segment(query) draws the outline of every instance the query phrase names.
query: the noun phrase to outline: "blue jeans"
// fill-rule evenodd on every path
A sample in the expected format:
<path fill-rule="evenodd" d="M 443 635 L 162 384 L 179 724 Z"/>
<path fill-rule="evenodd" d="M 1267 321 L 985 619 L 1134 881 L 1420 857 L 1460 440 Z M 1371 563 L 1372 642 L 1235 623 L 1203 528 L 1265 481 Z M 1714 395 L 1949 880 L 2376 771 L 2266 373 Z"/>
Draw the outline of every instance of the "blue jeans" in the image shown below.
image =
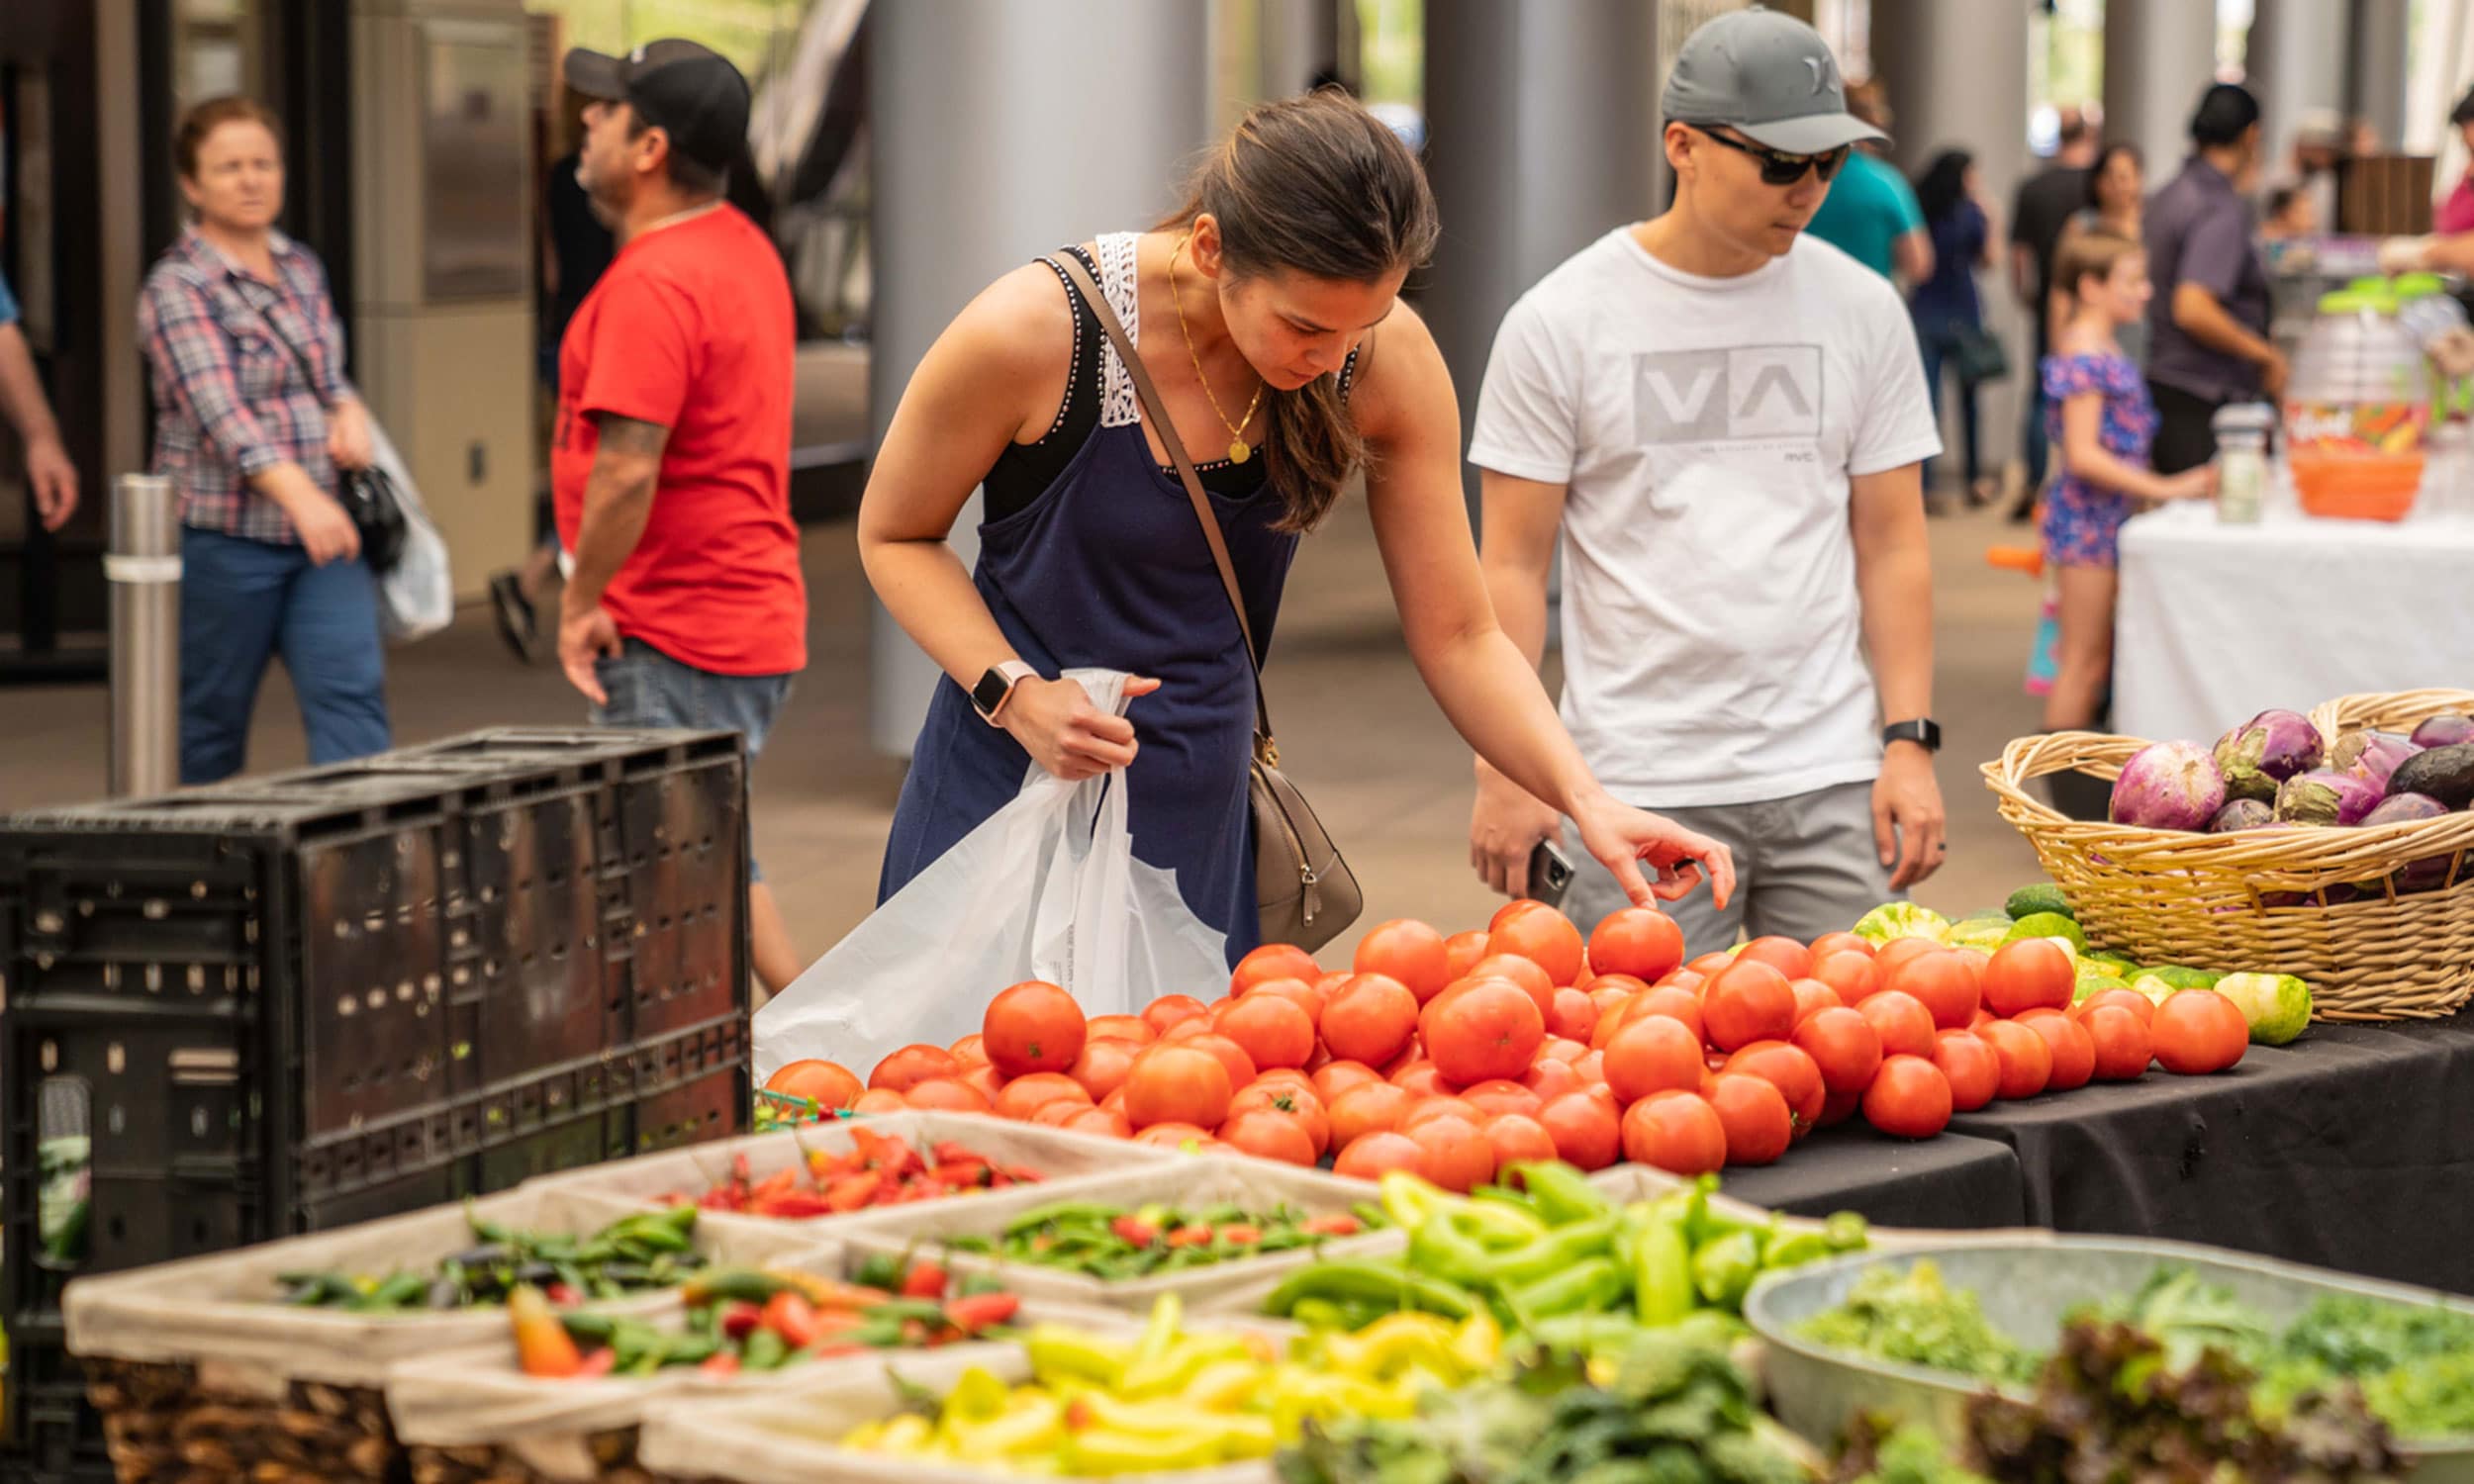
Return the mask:
<path fill-rule="evenodd" d="M 255 541 L 196 527 L 183 529 L 180 646 L 180 768 L 184 786 L 215 782 L 242 772 L 255 695 L 270 660 L 280 653 L 299 699 L 312 763 L 322 765 L 385 751 L 391 744 L 375 583 L 367 564 L 357 559 L 315 566 L 301 547 Z"/>
<path fill-rule="evenodd" d="M 751 767 L 792 685 L 792 675 L 743 676 L 705 671 L 675 659 L 637 638 L 624 638 L 620 656 L 598 658 L 595 671 L 608 702 L 591 708 L 590 719 L 594 725 L 626 728 L 734 729 L 744 736 Z M 762 880 L 761 871 L 751 862 L 750 881 Z"/>
<path fill-rule="evenodd" d="M 1959 343 L 1959 329 L 1955 324 L 1919 324 L 1917 329 L 1924 373 L 1937 428 L 1941 415 L 1943 371 L 1946 359 L 1955 354 Z M 1964 475 L 1966 485 L 1971 489 L 1980 475 L 1978 410 L 1977 388 L 1961 381 L 1959 388 Z M 1933 486 L 1934 460 L 1926 460 L 1920 475 L 1928 493 Z"/>

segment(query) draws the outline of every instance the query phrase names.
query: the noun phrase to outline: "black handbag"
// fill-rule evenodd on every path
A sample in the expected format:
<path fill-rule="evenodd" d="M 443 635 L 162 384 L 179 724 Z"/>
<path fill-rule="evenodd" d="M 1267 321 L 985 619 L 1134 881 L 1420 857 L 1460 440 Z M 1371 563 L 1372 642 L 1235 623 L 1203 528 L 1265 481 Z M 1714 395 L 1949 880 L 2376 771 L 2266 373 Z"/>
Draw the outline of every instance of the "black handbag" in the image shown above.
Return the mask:
<path fill-rule="evenodd" d="M 357 528 L 361 557 L 376 575 L 390 571 L 401 558 L 407 535 L 407 523 L 400 497 L 391 478 L 374 466 L 356 470 L 338 470 L 338 503 Z M 275 342 L 281 346 L 315 396 L 319 389 L 306 358 L 263 311 L 251 306 Z"/>
<path fill-rule="evenodd" d="M 1950 330 L 1952 342 L 1950 359 L 1962 384 L 1970 388 L 2006 378 L 2011 370 L 2006 350 L 2001 340 L 1979 325 L 1961 323 Z"/>

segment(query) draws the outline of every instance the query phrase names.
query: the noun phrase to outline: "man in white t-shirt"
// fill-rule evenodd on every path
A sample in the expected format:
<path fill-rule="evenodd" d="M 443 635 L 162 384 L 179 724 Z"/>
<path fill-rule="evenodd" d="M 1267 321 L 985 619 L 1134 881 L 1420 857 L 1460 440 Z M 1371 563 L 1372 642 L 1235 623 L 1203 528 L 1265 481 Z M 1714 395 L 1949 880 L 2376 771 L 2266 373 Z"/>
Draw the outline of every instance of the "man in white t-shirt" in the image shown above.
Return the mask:
<path fill-rule="evenodd" d="M 1724 948 L 1742 928 L 1808 939 L 1839 928 L 1935 870 L 1947 849 L 1933 755 L 1931 575 L 1918 466 L 1941 450 L 1910 321 L 1894 288 L 1834 246 L 1802 233 L 1854 143 L 1882 136 L 1846 113 L 1838 66 L 1818 33 L 1787 16 L 1754 8 L 1717 17 L 1682 47 L 1662 101 L 1675 203 L 1664 216 L 1612 232 L 1557 268 L 1514 305 L 1499 331 L 1482 387 L 1470 458 L 1482 470 L 1482 560 L 1501 624 L 1534 660 L 1542 653 L 1550 560 L 1562 552 L 1563 715 L 1591 767 L 1618 799 L 1659 810 L 1731 846 L 1744 883 L 1725 910 L 1700 897 L 1675 907 L 1692 952 Z M 1478 762 L 1472 862 L 1496 890 L 1524 895 L 1533 848 L 1563 828 L 1557 813 Z M 1584 929 L 1625 901 L 1609 875 L 1584 859 L 1565 904 Z"/>

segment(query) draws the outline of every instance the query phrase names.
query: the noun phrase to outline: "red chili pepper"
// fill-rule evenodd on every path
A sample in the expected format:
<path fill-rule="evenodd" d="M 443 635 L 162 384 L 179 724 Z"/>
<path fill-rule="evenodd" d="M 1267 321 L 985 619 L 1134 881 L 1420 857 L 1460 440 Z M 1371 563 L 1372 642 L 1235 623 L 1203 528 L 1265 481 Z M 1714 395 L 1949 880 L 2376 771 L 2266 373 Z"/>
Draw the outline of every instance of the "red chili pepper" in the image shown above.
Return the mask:
<path fill-rule="evenodd" d="M 743 1209 L 752 1183 L 752 1174 L 749 1155 L 743 1151 L 733 1157 L 730 1184 L 735 1202 Z"/>
<path fill-rule="evenodd" d="M 821 1345 L 814 1347 L 811 1353 L 815 1358 L 831 1358 L 866 1353 L 870 1347 L 862 1345 L 847 1343 L 840 1343 L 829 1345 Z"/>
<path fill-rule="evenodd" d="M 583 1355 L 572 1375 L 581 1378 L 608 1375 L 615 1367 L 616 1351 L 614 1347 L 607 1346 Z"/>
<path fill-rule="evenodd" d="M 758 1305 L 742 1302 L 731 1302 L 724 1312 L 723 1333 L 731 1340 L 743 1340 L 764 1324 L 763 1311 Z"/>
<path fill-rule="evenodd" d="M 1045 1178 L 1040 1172 L 1020 1165 L 1002 1166 L 1001 1173 L 1014 1182 L 1028 1184 L 1040 1182 Z"/>
<path fill-rule="evenodd" d="M 562 1281 L 553 1281 L 545 1286 L 544 1296 L 553 1307 L 570 1308 L 582 1304 L 582 1296 L 573 1286 Z"/>
<path fill-rule="evenodd" d="M 1155 1223 L 1144 1221 L 1133 1215 L 1127 1214 L 1116 1217 L 1111 1223 L 1111 1232 L 1121 1240 L 1136 1248 L 1146 1248 L 1154 1244 L 1160 1236 L 1160 1227 Z"/>
<path fill-rule="evenodd" d="M 720 1349 L 700 1362 L 697 1368 L 706 1376 L 717 1379 L 733 1376 L 740 1370 L 741 1362 L 738 1353 Z"/>
<path fill-rule="evenodd" d="M 797 1189 L 798 1171 L 793 1168 L 785 1168 L 755 1184 L 748 1192 L 747 1205 L 750 1210 L 757 1210 L 780 1198 L 791 1194 Z"/>
<path fill-rule="evenodd" d="M 1208 1245 L 1212 1239 L 1211 1229 L 1205 1226 L 1189 1225 L 1171 1230 L 1167 1238 L 1168 1245 L 1173 1249 L 1200 1247 Z"/>
<path fill-rule="evenodd" d="M 1220 1228 L 1217 1235 L 1222 1242 L 1234 1246 L 1246 1246 L 1260 1244 L 1263 1235 L 1258 1227 L 1244 1224 L 1230 1224 Z"/>
<path fill-rule="evenodd" d="M 835 1209 L 823 1194 L 810 1191 L 795 1191 L 751 1210 L 752 1214 L 778 1219 L 807 1219 L 835 1214 Z"/>
<path fill-rule="evenodd" d="M 1021 1300 L 1018 1295 L 1010 1293 L 983 1293 L 956 1298 L 943 1305 L 947 1323 L 967 1335 L 974 1335 L 992 1326 L 1005 1323 L 1018 1312 Z"/>
<path fill-rule="evenodd" d="M 1332 1214 L 1312 1219 L 1301 1225 L 1300 1230 L 1305 1236 L 1346 1237 L 1357 1235 L 1362 1230 L 1361 1223 L 1353 1216 L 1346 1214 Z"/>
<path fill-rule="evenodd" d="M 779 1335 L 792 1349 L 801 1349 L 814 1344 L 819 1337 L 816 1312 L 804 1296 L 790 1290 L 784 1290 L 773 1295 L 762 1309 L 762 1324 Z"/>
<path fill-rule="evenodd" d="M 948 1280 L 946 1270 L 936 1263 L 920 1262 L 911 1266 L 904 1278 L 902 1288 L 902 1297 L 927 1299 L 938 1298 L 944 1293 Z"/>
<path fill-rule="evenodd" d="M 879 1203 L 885 1179 L 880 1171 L 870 1170 L 837 1178 L 825 1191 L 824 1200 L 830 1211 L 836 1213 L 854 1212 Z"/>

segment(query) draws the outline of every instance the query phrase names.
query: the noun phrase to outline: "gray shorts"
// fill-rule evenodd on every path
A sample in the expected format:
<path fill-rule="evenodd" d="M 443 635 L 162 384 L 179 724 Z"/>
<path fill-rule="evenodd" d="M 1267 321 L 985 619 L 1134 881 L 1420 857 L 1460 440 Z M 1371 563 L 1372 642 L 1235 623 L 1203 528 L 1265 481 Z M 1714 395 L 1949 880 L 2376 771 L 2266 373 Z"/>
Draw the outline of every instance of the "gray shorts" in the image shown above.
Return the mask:
<path fill-rule="evenodd" d="M 1754 937 L 1780 935 L 1807 942 L 1827 932 L 1846 930 L 1871 908 L 1904 895 L 1889 890 L 1890 870 L 1879 863 L 1872 828 L 1870 782 L 1836 786 L 1780 799 L 1740 804 L 1663 808 L 1655 811 L 1729 846 L 1738 876 L 1736 894 L 1725 909 L 1716 908 L 1706 883 L 1678 902 L 1662 904 L 1683 931 L 1689 957 L 1734 945 L 1740 931 Z M 1575 874 L 1563 909 L 1585 933 L 1606 915 L 1630 903 L 1612 873 L 1584 853 L 1575 851 Z"/>
<path fill-rule="evenodd" d="M 621 656 L 597 659 L 595 672 L 609 700 L 590 709 L 593 725 L 631 728 L 730 729 L 744 734 L 750 764 L 761 751 L 776 716 L 792 686 L 792 675 L 738 676 L 706 671 L 678 661 L 637 639 L 626 638 Z M 761 872 L 751 859 L 750 881 L 762 880 Z"/>

